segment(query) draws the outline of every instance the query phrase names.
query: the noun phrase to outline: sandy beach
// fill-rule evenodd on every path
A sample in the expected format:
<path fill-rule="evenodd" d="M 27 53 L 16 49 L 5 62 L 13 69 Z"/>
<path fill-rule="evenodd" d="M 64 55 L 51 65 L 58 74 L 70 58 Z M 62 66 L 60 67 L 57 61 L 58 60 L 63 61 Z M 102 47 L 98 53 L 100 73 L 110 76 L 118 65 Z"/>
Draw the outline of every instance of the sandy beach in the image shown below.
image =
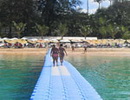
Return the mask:
<path fill-rule="evenodd" d="M 86 55 L 95 56 L 95 55 L 99 56 L 97 55 L 102 56 L 130 56 L 130 48 L 88 48 L 86 53 L 85 51 L 84 53 L 84 49 L 82 48 L 75 48 L 74 52 L 73 50 L 72 52 L 71 48 L 67 48 L 66 50 L 68 54 L 68 56 L 71 55 Z M 48 49 L 46 48 L 21 48 L 23 49 L 19 48 L 21 49 L 9 48 L 0 48 L 0 54 L 38 54 L 36 55 L 40 54 L 44 54 L 46 53 Z"/>
<path fill-rule="evenodd" d="M 71 55 L 81 55 L 96 56 L 130 56 L 130 48 L 88 48 L 86 53 L 85 51 L 84 53 L 84 49 L 82 48 L 76 48 L 75 51 L 70 50 L 72 49 L 67 49 L 68 53 Z"/>
<path fill-rule="evenodd" d="M 21 48 L 17 49 L 13 48 L 0 48 L 0 54 L 44 54 L 48 51 L 47 50 L 46 48 Z"/>

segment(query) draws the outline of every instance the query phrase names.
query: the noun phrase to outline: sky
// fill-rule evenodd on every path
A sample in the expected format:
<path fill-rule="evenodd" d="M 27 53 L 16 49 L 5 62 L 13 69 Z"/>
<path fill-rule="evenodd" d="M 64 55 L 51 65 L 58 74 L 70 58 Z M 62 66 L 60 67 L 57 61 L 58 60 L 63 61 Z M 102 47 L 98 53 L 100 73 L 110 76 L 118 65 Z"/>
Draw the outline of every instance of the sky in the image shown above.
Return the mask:
<path fill-rule="evenodd" d="M 89 0 L 89 13 L 91 14 L 95 13 L 99 6 L 100 5 L 96 2 L 93 1 L 95 0 Z M 84 9 L 81 11 L 86 12 L 87 12 L 87 0 L 80 0 L 82 3 L 82 5 L 80 7 Z M 101 3 L 101 7 L 107 8 L 110 4 L 109 0 L 106 0 Z"/>

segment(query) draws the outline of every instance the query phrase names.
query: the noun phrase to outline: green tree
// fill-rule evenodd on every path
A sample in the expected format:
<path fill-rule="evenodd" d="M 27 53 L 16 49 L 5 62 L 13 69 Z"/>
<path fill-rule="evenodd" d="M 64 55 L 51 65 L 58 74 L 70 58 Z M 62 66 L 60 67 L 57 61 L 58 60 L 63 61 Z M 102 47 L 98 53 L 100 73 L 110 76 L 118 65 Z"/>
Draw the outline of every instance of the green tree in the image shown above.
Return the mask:
<path fill-rule="evenodd" d="M 68 31 L 67 25 L 65 24 L 60 23 L 58 27 L 59 28 L 55 30 L 56 34 L 60 35 L 62 40 L 63 38 L 63 37 Z"/>
<path fill-rule="evenodd" d="M 0 23 L 0 38 L 2 35 L 1 31 L 2 27 L 2 23 Z"/>
<path fill-rule="evenodd" d="M 64 18 L 68 16 L 65 15 L 68 15 L 73 14 L 76 10 L 76 6 L 81 4 L 80 0 L 39 0 L 38 7 L 40 12 L 42 12 L 41 14 L 43 23 L 49 27 L 49 33 L 53 33 L 50 31 L 52 31 L 51 27 L 53 27 L 51 26 L 55 24 L 52 24 L 56 21 L 57 21 L 61 22 L 59 21 L 66 19 Z"/>
<path fill-rule="evenodd" d="M 107 38 L 107 26 L 108 22 L 107 24 L 107 19 L 103 17 L 100 17 L 98 22 L 99 26 L 98 29 L 99 27 L 99 32 L 101 36 L 101 38 Z"/>
<path fill-rule="evenodd" d="M 106 38 L 107 36 L 107 27 L 105 26 L 101 26 L 99 29 L 100 35 L 101 33 L 102 38 Z"/>
<path fill-rule="evenodd" d="M 21 36 L 21 33 L 24 31 L 26 24 L 22 23 L 23 22 L 17 23 L 14 21 L 13 20 L 13 24 L 15 28 L 18 38 L 22 37 Z"/>
<path fill-rule="evenodd" d="M 125 39 L 130 38 L 130 32 L 128 28 L 129 27 L 126 27 L 122 25 L 118 27 L 119 33 L 123 36 L 121 37 Z M 127 38 L 127 36 L 128 36 L 128 37 Z"/>
<path fill-rule="evenodd" d="M 112 39 L 115 39 L 115 35 L 117 34 L 119 30 L 118 31 L 118 26 L 116 25 L 109 24 L 107 28 L 108 30 L 108 32 Z"/>
<path fill-rule="evenodd" d="M 91 29 L 90 25 L 82 25 L 84 26 L 80 26 L 82 27 L 79 29 L 81 34 L 85 37 L 86 40 L 87 34 L 88 36 L 91 32 L 92 34 L 92 27 Z"/>
<path fill-rule="evenodd" d="M 101 4 L 102 0 L 93 0 L 99 4 L 99 10 L 101 8 Z"/>
<path fill-rule="evenodd" d="M 41 39 L 43 39 L 43 36 L 46 35 L 47 31 L 48 33 L 48 27 L 44 25 L 42 25 L 36 24 L 36 27 L 35 28 L 37 32 L 41 35 Z"/>
<path fill-rule="evenodd" d="M 27 23 L 26 31 L 28 31 L 30 29 L 29 24 L 35 20 L 36 16 L 36 12 L 35 8 L 36 9 L 34 5 L 34 1 L 32 0 L 2 0 L 0 3 L 1 3 L 0 6 L 0 20 L 6 28 L 6 31 L 8 31 L 8 37 L 13 37 L 12 27 L 13 27 L 12 21 L 14 21 L 18 23 L 20 22 Z"/>
<path fill-rule="evenodd" d="M 123 34 L 122 38 L 126 40 L 129 39 L 130 39 L 130 33 L 128 34 Z"/>

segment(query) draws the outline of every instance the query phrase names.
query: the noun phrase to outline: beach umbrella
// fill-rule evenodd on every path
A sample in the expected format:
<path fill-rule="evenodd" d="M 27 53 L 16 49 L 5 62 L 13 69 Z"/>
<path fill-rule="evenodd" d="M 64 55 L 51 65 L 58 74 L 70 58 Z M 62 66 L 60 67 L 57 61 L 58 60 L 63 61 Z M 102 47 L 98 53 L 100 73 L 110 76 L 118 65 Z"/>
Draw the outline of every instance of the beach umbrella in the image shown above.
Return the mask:
<path fill-rule="evenodd" d="M 59 42 L 57 39 L 52 39 L 49 41 L 55 43 Z"/>
<path fill-rule="evenodd" d="M 35 42 L 40 43 L 46 43 L 46 41 L 44 40 L 38 40 Z"/>
<path fill-rule="evenodd" d="M 50 41 L 49 39 L 43 39 L 46 43 Z"/>
<path fill-rule="evenodd" d="M 28 43 L 35 44 L 37 42 L 32 40 L 27 40 Z"/>
<path fill-rule="evenodd" d="M 9 39 L 5 37 L 4 39 L 3 37 L 3 40 L 7 40 Z"/>
<path fill-rule="evenodd" d="M 0 41 L 3 41 L 2 37 L 1 39 L 0 37 Z"/>
<path fill-rule="evenodd" d="M 3 40 L 7 43 L 15 44 L 17 41 L 15 40 L 8 40 L 10 39 L 7 40 Z"/>
<path fill-rule="evenodd" d="M 20 39 L 26 40 L 29 38 L 24 37 Z"/>
<path fill-rule="evenodd" d="M 28 42 L 26 40 L 22 39 L 18 39 L 17 42 L 22 44 L 26 44 Z"/>
<path fill-rule="evenodd" d="M 29 40 L 35 41 L 39 40 L 35 38 Z"/>
<path fill-rule="evenodd" d="M 124 42 L 130 43 L 130 40 L 129 39 Z"/>
<path fill-rule="evenodd" d="M 17 40 L 19 38 L 12 38 L 9 40 Z"/>
<path fill-rule="evenodd" d="M 69 43 L 70 43 L 70 40 L 66 39 L 62 39 L 64 40 L 60 40 L 60 42 Z"/>

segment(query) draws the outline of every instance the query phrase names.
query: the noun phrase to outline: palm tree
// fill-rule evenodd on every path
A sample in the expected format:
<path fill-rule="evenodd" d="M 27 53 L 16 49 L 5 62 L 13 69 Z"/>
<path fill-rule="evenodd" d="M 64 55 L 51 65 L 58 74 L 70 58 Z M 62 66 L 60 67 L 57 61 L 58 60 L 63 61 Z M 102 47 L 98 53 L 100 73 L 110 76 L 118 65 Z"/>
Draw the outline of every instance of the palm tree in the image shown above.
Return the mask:
<path fill-rule="evenodd" d="M 2 34 L 1 33 L 2 25 L 0 22 L 0 37 Z"/>
<path fill-rule="evenodd" d="M 118 25 L 115 25 L 109 24 L 107 28 L 108 30 L 108 32 L 112 38 L 113 39 L 115 39 L 115 35 L 117 34 L 119 30 L 117 26 Z"/>
<path fill-rule="evenodd" d="M 122 25 L 120 26 L 119 27 L 119 32 L 122 33 L 123 38 L 126 39 L 130 39 L 130 32 L 128 28 L 129 27 L 126 27 Z"/>
<path fill-rule="evenodd" d="M 17 22 L 13 21 L 13 24 L 15 28 L 18 38 L 22 37 L 21 36 L 22 31 L 23 32 L 26 25 L 26 24 L 21 22 L 19 23 L 15 23 Z"/>
<path fill-rule="evenodd" d="M 91 29 L 90 25 L 83 25 L 85 26 L 81 26 L 81 28 L 79 29 L 80 33 L 85 37 L 86 40 L 87 35 L 89 35 L 92 31 L 92 27 Z"/>
<path fill-rule="evenodd" d="M 112 1 L 114 0 L 109 0 L 110 4 L 110 7 L 112 5 Z"/>
<path fill-rule="evenodd" d="M 60 23 L 58 27 L 59 28 L 55 30 L 55 33 L 59 34 L 61 37 L 62 40 L 63 38 L 63 36 L 68 32 L 68 28 L 67 28 L 66 24 L 64 24 Z"/>
<path fill-rule="evenodd" d="M 87 0 L 87 14 L 89 14 L 89 0 Z"/>
<path fill-rule="evenodd" d="M 41 39 L 43 39 L 43 36 L 47 33 L 49 28 L 48 27 L 44 25 L 40 25 L 36 24 L 35 28 L 37 32 L 41 35 Z"/>
<path fill-rule="evenodd" d="M 99 4 L 99 10 L 101 8 L 101 4 L 102 0 L 93 0 Z"/>
<path fill-rule="evenodd" d="M 101 32 L 102 38 L 105 38 L 107 34 L 107 27 L 103 26 L 102 25 L 99 29 L 100 34 Z"/>
<path fill-rule="evenodd" d="M 105 18 L 101 17 L 99 19 L 99 23 L 102 27 L 102 25 L 106 25 L 107 20 Z"/>

